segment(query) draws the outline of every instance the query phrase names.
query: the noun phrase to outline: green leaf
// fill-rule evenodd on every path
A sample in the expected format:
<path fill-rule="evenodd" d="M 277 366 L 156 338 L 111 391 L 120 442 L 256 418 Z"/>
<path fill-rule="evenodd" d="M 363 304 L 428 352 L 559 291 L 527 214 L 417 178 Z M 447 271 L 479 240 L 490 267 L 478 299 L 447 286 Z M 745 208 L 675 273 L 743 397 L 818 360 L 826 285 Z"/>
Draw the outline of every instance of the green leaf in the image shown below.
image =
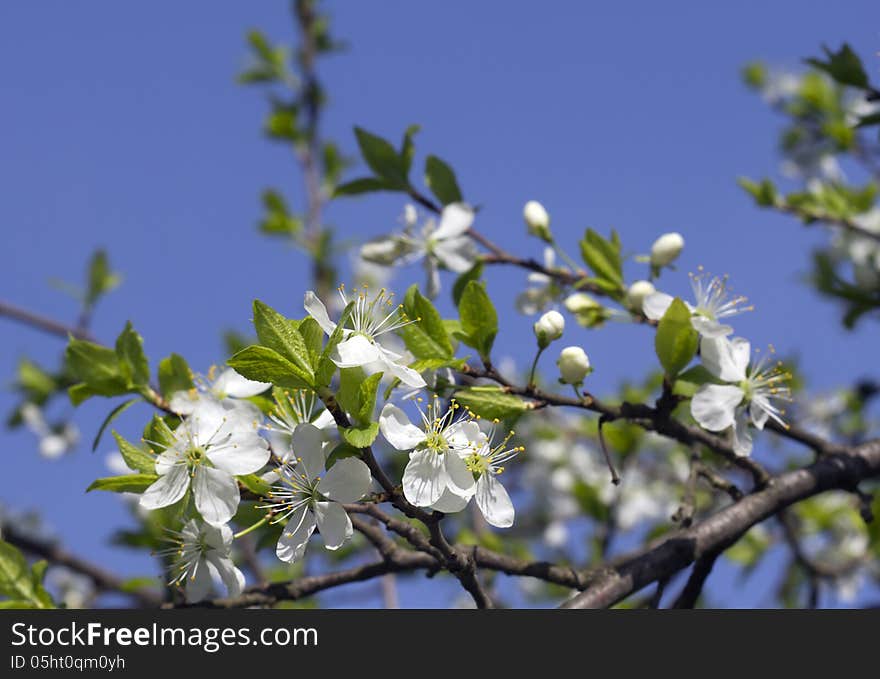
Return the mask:
<path fill-rule="evenodd" d="M 360 400 L 359 393 L 360 385 L 366 378 L 365 374 L 362 368 L 358 367 L 340 369 L 339 387 L 335 396 L 338 403 L 347 413 L 357 413 L 360 406 Z"/>
<path fill-rule="evenodd" d="M 71 388 L 70 393 L 71 400 L 76 404 L 93 395 L 113 396 L 123 394 L 129 391 L 129 384 L 121 372 L 117 353 L 107 347 L 71 337 L 65 351 L 66 363 L 73 377 L 87 386 L 77 389 Z"/>
<path fill-rule="evenodd" d="M 320 359 L 323 348 L 323 340 L 324 332 L 316 320 L 308 316 L 298 325 L 298 332 L 302 338 L 307 351 L 308 359 L 311 367 L 313 371 L 317 371 L 320 364 Z"/>
<path fill-rule="evenodd" d="M 277 386 L 292 388 L 312 388 L 313 375 L 305 372 L 274 350 L 264 346 L 252 345 L 240 351 L 228 360 L 227 364 L 243 376 L 252 380 L 271 383 Z"/>
<path fill-rule="evenodd" d="M 116 441 L 118 449 L 126 464 L 131 470 L 147 474 L 155 474 L 155 460 L 154 456 L 140 447 L 129 442 L 115 431 L 112 433 Z"/>
<path fill-rule="evenodd" d="M 134 329 L 129 320 L 117 339 L 115 347 L 117 356 L 119 360 L 119 369 L 131 388 L 149 385 L 150 373 L 148 361 L 143 349 L 143 339 Z"/>
<path fill-rule="evenodd" d="M 358 389 L 358 408 L 356 414 L 357 419 L 359 423 L 367 424 L 372 420 L 378 386 L 384 373 L 379 372 L 372 375 L 362 381 Z"/>
<path fill-rule="evenodd" d="M 426 158 L 425 169 L 425 180 L 426 184 L 437 199 L 444 205 L 452 203 L 461 202 L 463 198 L 454 172 L 450 166 L 438 157 L 430 155 Z"/>
<path fill-rule="evenodd" d="M 668 377 L 674 377 L 691 361 L 695 354 L 698 346 L 698 334 L 691 324 L 691 312 L 681 299 L 675 298 L 659 323 L 655 338 L 655 347 L 656 353 Z"/>
<path fill-rule="evenodd" d="M 405 161 L 388 141 L 361 128 L 355 126 L 355 134 L 364 160 L 377 176 L 385 180 L 396 188 L 405 189 L 409 184 L 407 176 Z"/>
<path fill-rule="evenodd" d="M 185 359 L 178 354 L 174 353 L 161 360 L 158 367 L 158 374 L 159 386 L 162 393 L 166 398 L 179 391 L 187 391 L 193 388 L 194 384 L 191 371 Z"/>
<path fill-rule="evenodd" d="M 452 295 L 455 306 L 458 306 L 465 288 L 470 281 L 479 281 L 482 275 L 484 265 L 482 261 L 478 260 L 471 269 L 463 273 L 457 277 L 452 289 Z"/>
<path fill-rule="evenodd" d="M 100 297 L 109 292 L 119 285 L 121 277 L 110 269 L 109 261 L 106 254 L 103 250 L 98 250 L 93 254 L 88 266 L 87 283 L 84 302 L 87 307 L 93 307 Z"/>
<path fill-rule="evenodd" d="M 389 191 L 400 191 L 400 187 L 396 184 L 380 178 L 374 177 L 364 177 L 341 184 L 334 189 L 334 197 L 354 196 L 372 192 Z"/>
<path fill-rule="evenodd" d="M 273 350 L 300 369 L 300 373 L 310 385 L 314 378 L 309 352 L 303 337 L 298 330 L 298 323 L 290 320 L 259 300 L 254 300 L 253 305 L 254 326 L 260 342 L 263 346 Z"/>
<path fill-rule="evenodd" d="M 614 289 L 621 289 L 623 285 L 622 260 L 619 241 L 614 233 L 612 233 L 612 240 L 608 241 L 592 229 L 587 229 L 584 238 L 580 243 L 580 247 L 583 260 L 599 279 L 603 279 L 612 285 Z"/>
<path fill-rule="evenodd" d="M 413 142 L 413 138 L 422 128 L 418 125 L 414 124 L 409 126 L 404 133 L 401 146 L 400 154 L 405 172 L 407 175 L 411 167 L 415 152 L 415 147 Z"/>
<path fill-rule="evenodd" d="M 94 490 L 103 490 L 113 492 L 126 492 L 141 493 L 156 481 L 159 477 L 155 474 L 143 473 L 111 477 L 99 478 L 92 482 L 87 489 L 86 492 Z"/>
<path fill-rule="evenodd" d="M 529 404 L 518 397 L 514 395 L 506 393 L 501 389 L 496 387 L 473 387 L 456 392 L 454 396 L 457 402 L 482 418 L 503 420 L 508 419 L 515 419 L 530 409 Z"/>
<path fill-rule="evenodd" d="M 154 445 L 162 449 L 172 446 L 175 442 L 175 435 L 173 430 L 169 424 L 170 419 L 173 425 L 177 420 L 176 416 L 168 415 L 162 417 L 154 415 L 144 431 L 143 440 L 152 446 Z"/>
<path fill-rule="evenodd" d="M 442 318 L 432 303 L 419 292 L 417 286 L 413 285 L 407 291 L 404 301 L 404 309 L 409 319 L 415 321 L 401 328 L 399 332 L 407 347 L 417 359 L 443 358 L 448 360 L 453 354 L 453 347 Z"/>
<path fill-rule="evenodd" d="M 123 412 L 139 400 L 134 398 L 123 402 L 114 408 L 106 417 L 100 427 L 93 441 L 92 448 L 92 453 L 96 450 L 99 444 L 101 438 L 107 426 Z"/>
<path fill-rule="evenodd" d="M 496 311 L 483 285 L 477 281 L 471 281 L 465 286 L 459 305 L 459 310 L 461 325 L 461 340 L 478 351 L 482 359 L 488 359 L 498 330 L 498 320 Z"/>
<path fill-rule="evenodd" d="M 673 386 L 673 393 L 677 395 L 688 397 L 692 397 L 702 384 L 713 383 L 719 383 L 721 382 L 702 365 L 696 365 L 679 374 Z"/>
<path fill-rule="evenodd" d="M 9 607 L 18 608 L 37 608 L 41 609 L 54 608 L 51 598 L 43 587 L 42 582 L 47 562 L 40 562 L 31 569 L 22 553 L 16 547 L 0 539 L 0 593 L 10 599 Z M 13 603 L 25 602 L 23 606 L 13 605 Z"/>
<path fill-rule="evenodd" d="M 739 185 L 751 195 L 758 206 L 765 207 L 769 207 L 775 205 L 777 198 L 777 194 L 775 186 L 769 179 L 765 179 L 758 183 L 741 176 L 738 180 Z"/>
<path fill-rule="evenodd" d="M 365 426 L 341 429 L 344 440 L 354 447 L 360 449 L 369 447 L 377 437 L 379 432 L 379 426 L 377 422 L 372 422 Z"/>
<path fill-rule="evenodd" d="M 838 51 L 834 52 L 826 46 L 822 48 L 828 61 L 813 58 L 807 59 L 806 63 L 829 74 L 836 81 L 841 84 L 864 89 L 869 89 L 869 80 L 860 58 L 847 43 L 844 43 Z"/>
<path fill-rule="evenodd" d="M 344 328 L 347 323 L 355 305 L 355 302 L 349 302 L 342 313 L 334 331 L 330 336 L 321 355 L 316 373 L 316 386 L 321 387 L 325 387 L 329 385 L 337 368 L 331 357 L 336 347 L 342 339 Z"/>

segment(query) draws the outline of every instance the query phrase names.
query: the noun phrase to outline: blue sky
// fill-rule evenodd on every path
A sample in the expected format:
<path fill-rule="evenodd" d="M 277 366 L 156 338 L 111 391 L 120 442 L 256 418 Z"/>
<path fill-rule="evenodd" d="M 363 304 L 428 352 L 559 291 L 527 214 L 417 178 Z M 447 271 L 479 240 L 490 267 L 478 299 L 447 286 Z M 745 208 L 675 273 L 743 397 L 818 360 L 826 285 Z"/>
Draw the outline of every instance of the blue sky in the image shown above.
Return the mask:
<path fill-rule="evenodd" d="M 330 3 L 336 34 L 350 43 L 350 51 L 332 58 L 321 71 L 331 96 L 325 132 L 354 153 L 354 123 L 397 140 L 407 124 L 422 124 L 417 149 L 442 156 L 455 167 L 467 199 L 482 206 L 478 228 L 519 253 L 536 251 L 522 236 L 521 204 L 534 197 L 549 207 L 557 237 L 573 251 L 584 228 L 618 229 L 628 252 L 645 252 L 659 232 L 680 230 L 688 241 L 680 273 L 662 280 L 675 293 L 687 290 L 685 272 L 699 265 L 730 277 L 758 309 L 737 321 L 737 331 L 761 346 L 773 342 L 782 354 L 797 354 L 813 387 L 849 383 L 866 374 L 878 340 L 877 327 L 865 324 L 857 335 L 840 329 L 837 310 L 800 284 L 810 247 L 824 239 L 788 219 L 757 211 L 734 183 L 738 175 L 775 175 L 778 120 L 739 81 L 738 68 L 754 57 L 792 67 L 824 43 L 853 43 L 877 76 L 879 33 L 875 3 L 780 2 L 700 3 L 695 2 L 419 3 L 387 0 L 381 3 Z M 223 358 L 219 332 L 229 326 L 247 330 L 251 300 L 257 296 L 291 315 L 299 315 L 306 274 L 296 251 L 256 235 L 260 190 L 269 185 L 284 189 L 294 205 L 302 203 L 297 176 L 287 152 L 264 141 L 260 130 L 266 106 L 259 92 L 236 86 L 233 77 L 245 62 L 244 32 L 253 26 L 284 42 L 292 36 L 286 2 L 74 3 L 56 2 L 1 4 L 4 105 L 2 109 L 0 297 L 59 319 L 74 320 L 75 304 L 46 284 L 51 276 L 78 282 L 90 251 L 102 245 L 125 278 L 124 286 L 100 305 L 93 330 L 109 341 L 129 318 L 142 334 L 153 361 L 177 350 L 197 369 Z M 145 558 L 106 546 L 105 535 L 125 517 L 115 497 L 82 491 L 104 468 L 84 443 L 72 456 L 51 465 L 39 459 L 28 434 L 0 432 L 7 461 L 0 500 L 16 508 L 37 507 L 70 546 L 131 574 L 144 570 Z M 592 388 L 600 393 L 654 365 L 649 334 L 622 324 L 601 332 L 573 331 L 568 338 L 585 346 L 596 368 Z M 403 202 L 396 195 L 334 203 L 327 216 L 345 235 L 363 239 L 394 227 Z M 513 313 L 512 298 L 525 279 L 519 271 L 496 271 L 488 285 L 503 315 L 499 352 L 524 357 L 532 350 L 528 321 Z M 0 319 L 0 374 L 8 378 L 22 355 L 52 363 L 61 349 L 60 342 Z M 109 406 L 94 400 L 76 414 L 89 442 Z M 132 409 L 118 423 L 133 435 L 147 411 Z M 401 287 L 422 276 L 415 268 L 398 278 Z M 2 391 L 0 410 L 7 412 L 14 401 Z"/>

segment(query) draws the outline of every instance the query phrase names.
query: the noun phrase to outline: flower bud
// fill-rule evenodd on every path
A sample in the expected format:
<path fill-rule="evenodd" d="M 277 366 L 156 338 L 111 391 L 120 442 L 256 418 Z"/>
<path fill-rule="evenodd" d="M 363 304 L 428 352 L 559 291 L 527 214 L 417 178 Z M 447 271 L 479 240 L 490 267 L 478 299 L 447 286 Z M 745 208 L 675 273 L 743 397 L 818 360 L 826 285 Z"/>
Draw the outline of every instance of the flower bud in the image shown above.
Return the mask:
<path fill-rule="evenodd" d="M 549 243 L 554 242 L 549 228 L 550 220 L 549 215 L 541 203 L 531 200 L 524 205 L 523 216 L 528 228 L 529 233 Z"/>
<path fill-rule="evenodd" d="M 582 348 L 575 346 L 563 349 L 557 362 L 561 375 L 560 382 L 575 385 L 580 385 L 584 379 L 591 371 L 590 360 Z"/>
<path fill-rule="evenodd" d="M 629 288 L 627 292 L 627 302 L 629 307 L 637 312 L 641 312 L 644 300 L 648 296 L 656 292 L 654 285 L 648 281 L 642 280 L 633 283 Z"/>
<path fill-rule="evenodd" d="M 563 334 L 565 323 L 564 317 L 558 311 L 552 310 L 542 315 L 533 327 L 540 348 L 544 349 L 553 341 L 560 338 Z"/>
<path fill-rule="evenodd" d="M 564 301 L 564 305 L 568 311 L 574 314 L 578 314 L 602 308 L 602 305 L 597 300 L 586 293 L 580 292 L 569 295 Z"/>
<path fill-rule="evenodd" d="M 653 244 L 651 250 L 650 261 L 653 268 L 659 269 L 670 264 L 678 258 L 684 246 L 684 240 L 680 233 L 672 232 L 660 236 Z"/>

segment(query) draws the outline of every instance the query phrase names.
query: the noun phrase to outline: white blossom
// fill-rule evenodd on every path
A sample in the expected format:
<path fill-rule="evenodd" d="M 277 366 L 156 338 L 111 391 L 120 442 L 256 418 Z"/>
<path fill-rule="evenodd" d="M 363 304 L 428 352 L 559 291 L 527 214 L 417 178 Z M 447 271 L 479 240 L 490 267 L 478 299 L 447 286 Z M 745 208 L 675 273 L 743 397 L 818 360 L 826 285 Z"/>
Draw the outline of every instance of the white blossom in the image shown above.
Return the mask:
<path fill-rule="evenodd" d="M 213 526 L 195 519 L 191 519 L 184 524 L 180 532 L 170 532 L 174 546 L 160 552 L 161 556 L 171 557 L 174 561 L 171 568 L 172 576 L 170 584 L 184 586 L 187 601 L 194 603 L 205 599 L 211 593 L 215 580 L 223 583 L 229 597 L 235 597 L 241 594 L 245 583 L 244 575 L 235 565 L 230 556 L 233 535 L 231 530 L 227 525 Z"/>
<path fill-rule="evenodd" d="M 388 266 L 410 264 L 423 259 L 427 277 L 426 291 L 429 297 L 436 297 L 440 290 L 439 271 L 441 267 L 457 273 L 463 273 L 473 268 L 477 253 L 468 233 L 474 219 L 474 209 L 463 203 L 453 203 L 444 207 L 438 224 L 434 219 L 427 219 L 419 233 L 415 229 L 415 209 L 409 206 L 404 218 L 406 226 L 403 233 L 384 236 L 367 243 L 361 248 L 361 257 L 367 261 Z"/>
<path fill-rule="evenodd" d="M 729 339 L 725 337 L 705 338 L 701 340 L 700 349 L 703 366 L 725 384 L 703 384 L 691 400 L 691 413 L 700 426 L 710 431 L 723 431 L 732 427 L 734 434 L 733 448 L 735 453 L 742 456 L 750 455 L 752 447 L 752 438 L 748 428 L 749 421 L 761 431 L 770 417 L 783 426 L 787 426 L 782 418 L 785 412 L 773 403 L 777 400 L 791 401 L 790 389 L 784 383 L 792 377 L 782 370 L 781 363 L 770 364 L 770 355 L 765 356 L 755 364 L 750 364 L 751 349 L 748 341 L 742 338 Z"/>
<path fill-rule="evenodd" d="M 525 315 L 532 315 L 541 312 L 554 302 L 561 292 L 551 276 L 540 272 L 533 272 L 527 275 L 527 280 L 531 285 L 516 297 L 516 308 Z M 555 268 L 555 250 L 549 246 L 544 249 L 543 258 L 543 265 L 546 270 L 551 270 Z"/>
<path fill-rule="evenodd" d="M 225 368 L 218 371 L 217 366 L 212 366 L 209 370 L 206 378 L 195 376 L 196 387 L 187 391 L 181 391 L 173 393 L 169 400 L 169 405 L 174 412 L 183 415 L 191 414 L 200 398 L 207 396 L 222 402 L 227 399 L 245 399 L 262 393 L 271 387 L 271 384 L 250 380 L 240 375 L 233 368 Z"/>
<path fill-rule="evenodd" d="M 276 546 L 276 555 L 281 561 L 292 562 L 300 560 L 304 554 L 309 539 L 317 527 L 328 550 L 337 550 L 354 534 L 351 522 L 342 504 L 359 501 L 370 490 L 371 480 L 369 468 L 362 460 L 352 457 L 339 459 L 327 470 L 327 457 L 321 431 L 311 424 L 301 424 L 295 430 L 292 441 L 293 459 L 279 469 L 280 481 L 272 487 L 267 503 L 259 508 L 270 510 L 272 516 L 271 523 L 286 523 Z"/>
<path fill-rule="evenodd" d="M 695 300 L 693 304 L 685 303 L 692 313 L 691 321 L 694 328 L 704 337 L 710 338 L 729 335 L 734 331 L 731 326 L 720 323 L 720 319 L 730 317 L 744 312 L 753 310 L 753 306 L 743 306 L 748 300 L 745 296 L 732 295 L 727 283 L 727 277 L 714 277 L 702 272 L 689 275 Z M 643 310 L 648 319 L 660 321 L 674 300 L 672 296 L 662 292 L 655 292 L 644 298 Z"/>
<path fill-rule="evenodd" d="M 354 293 L 355 306 L 349 318 L 350 328 L 343 328 L 343 339 L 336 347 L 331 358 L 339 368 L 360 367 L 370 369 L 375 365 L 385 372 L 397 378 L 406 385 L 416 388 L 424 387 L 426 383 L 419 373 L 401 363 L 404 356 L 384 347 L 378 337 L 416 321 L 406 318 L 401 305 L 394 305 L 392 297 L 383 289 L 370 298 L 366 288 L 361 288 Z M 307 291 L 304 300 L 304 308 L 328 335 L 332 335 L 337 325 L 330 320 L 326 307 L 313 291 Z M 344 306 L 350 301 L 343 285 L 338 289 Z"/>
<path fill-rule="evenodd" d="M 141 495 L 140 506 L 151 510 L 171 505 L 183 498 L 188 489 L 192 488 L 196 508 L 204 520 L 215 527 L 221 525 L 233 518 L 239 503 L 240 495 L 235 476 L 251 474 L 259 470 L 267 463 L 270 454 L 267 443 L 258 433 L 259 422 L 255 420 L 253 410 L 228 402 L 222 403 L 209 398 L 201 398 L 173 433 L 174 441 L 166 447 L 158 442 L 147 442 L 164 450 L 156 457 L 156 472 L 160 477 Z"/>
<path fill-rule="evenodd" d="M 514 507 L 507 491 L 497 478 L 506 470 L 504 465 L 525 449 L 521 446 L 509 448 L 507 444 L 515 433 L 511 430 L 498 444 L 494 442 L 498 420 L 495 420 L 489 433 L 480 437 L 469 445 L 469 449 L 454 452 L 463 458 L 467 469 L 476 481 L 468 492 L 462 493 L 452 488 L 432 507 L 437 510 L 449 513 L 462 511 L 472 496 L 488 524 L 505 529 L 513 525 L 515 514 Z"/>
<path fill-rule="evenodd" d="M 411 452 L 402 480 L 405 497 L 414 505 L 424 507 L 435 505 L 447 491 L 458 496 L 467 496 L 473 489 L 475 481 L 460 454 L 482 443 L 483 436 L 478 425 L 470 415 L 459 415 L 461 408 L 454 400 L 446 411 L 442 411 L 439 398 L 435 396 L 424 410 L 420 409 L 421 426 L 414 425 L 400 408 L 392 404 L 386 404 L 380 414 L 379 425 L 384 438 L 397 450 Z"/>
<path fill-rule="evenodd" d="M 20 417 L 29 430 L 38 437 L 38 449 L 40 454 L 47 459 L 57 459 L 74 448 L 79 440 L 79 430 L 73 422 L 67 422 L 58 427 L 53 427 L 48 424 L 40 407 L 33 403 L 27 402 L 20 408 Z"/>

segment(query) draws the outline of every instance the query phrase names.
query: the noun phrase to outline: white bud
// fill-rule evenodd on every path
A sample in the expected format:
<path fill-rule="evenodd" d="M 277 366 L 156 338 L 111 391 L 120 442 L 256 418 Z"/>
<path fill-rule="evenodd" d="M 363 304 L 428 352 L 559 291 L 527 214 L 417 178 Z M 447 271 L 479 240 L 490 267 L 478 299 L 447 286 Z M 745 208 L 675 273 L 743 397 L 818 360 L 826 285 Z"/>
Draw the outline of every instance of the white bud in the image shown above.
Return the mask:
<path fill-rule="evenodd" d="M 588 357 L 581 347 L 573 346 L 563 349 L 557 362 L 561 376 L 561 382 L 574 385 L 578 385 L 582 383 L 584 379 L 591 371 L 591 365 Z"/>
<path fill-rule="evenodd" d="M 537 322 L 533 325 L 534 332 L 538 340 L 539 347 L 543 349 L 553 341 L 560 338 L 563 333 L 565 325 L 564 317 L 558 311 L 552 310 L 542 315 Z"/>
<path fill-rule="evenodd" d="M 680 233 L 675 232 L 662 234 L 652 245 L 650 258 L 652 267 L 659 269 L 670 264 L 678 258 L 684 246 L 684 240 Z"/>
<path fill-rule="evenodd" d="M 641 280 L 633 283 L 629 288 L 627 292 L 627 303 L 631 309 L 641 312 L 644 300 L 648 296 L 656 292 L 654 285 L 648 281 Z"/>
<path fill-rule="evenodd" d="M 540 238 L 546 242 L 552 242 L 552 238 L 549 227 L 550 223 L 550 219 L 549 215 L 541 203 L 531 200 L 526 203 L 523 210 L 523 216 L 530 234 Z"/>
<path fill-rule="evenodd" d="M 594 309 L 603 307 L 598 301 L 586 293 L 579 292 L 569 295 L 564 301 L 564 305 L 568 311 L 574 314 L 585 312 Z"/>

